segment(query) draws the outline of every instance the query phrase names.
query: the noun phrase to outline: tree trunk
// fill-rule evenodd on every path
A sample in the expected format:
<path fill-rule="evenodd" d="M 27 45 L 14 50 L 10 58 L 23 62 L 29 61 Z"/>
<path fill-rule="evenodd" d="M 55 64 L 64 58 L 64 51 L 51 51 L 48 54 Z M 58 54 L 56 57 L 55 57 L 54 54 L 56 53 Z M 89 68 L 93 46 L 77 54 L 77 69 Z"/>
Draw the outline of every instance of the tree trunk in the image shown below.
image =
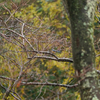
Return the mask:
<path fill-rule="evenodd" d="M 65 11 L 68 7 L 69 16 L 71 24 L 72 38 L 72 46 L 73 54 L 74 66 L 77 73 L 77 75 L 80 79 L 80 90 L 81 100 L 100 100 L 99 83 L 97 77 L 98 76 L 95 69 L 95 57 L 93 35 L 94 31 L 93 27 L 94 21 L 94 16 L 96 5 L 96 1 L 98 0 L 63 0 L 65 5 Z"/>

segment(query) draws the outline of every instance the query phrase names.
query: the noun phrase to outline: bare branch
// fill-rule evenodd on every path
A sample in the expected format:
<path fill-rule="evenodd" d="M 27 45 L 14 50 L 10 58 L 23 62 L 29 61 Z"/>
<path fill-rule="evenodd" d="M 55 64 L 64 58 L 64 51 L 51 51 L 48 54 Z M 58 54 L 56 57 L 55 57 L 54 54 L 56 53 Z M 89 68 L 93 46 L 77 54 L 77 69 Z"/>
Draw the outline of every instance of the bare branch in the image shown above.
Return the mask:
<path fill-rule="evenodd" d="M 29 52 L 33 52 L 37 53 L 48 54 L 55 57 L 57 60 L 58 58 L 58 57 L 52 53 L 48 51 L 38 51 L 34 50 L 36 51 L 27 51 Z"/>
<path fill-rule="evenodd" d="M 60 84 L 56 83 L 44 82 L 46 83 L 35 82 L 31 82 L 23 81 L 22 80 L 21 85 L 42 85 L 55 86 L 63 87 L 70 88 L 76 87 L 80 84 L 68 85 Z M 14 81 L 13 79 L 6 77 L 0 76 L 0 78 L 1 78 Z"/>
<path fill-rule="evenodd" d="M 12 14 L 10 11 L 10 15 L 9 18 L 4 22 L 6 23 L 12 18 L 10 17 L 14 17 L 13 16 L 16 12 L 18 9 L 17 5 L 16 8 L 16 9 Z M 7 8 L 6 10 L 8 11 Z"/>
<path fill-rule="evenodd" d="M 14 95 L 15 93 L 17 95 L 14 91 L 14 94 L 12 93 L 11 92 L 13 91 L 10 90 L 10 94 L 17 100 L 21 100 L 22 99 L 17 97 Z M 6 91 L 7 90 L 0 82 L 0 86 Z"/>
<path fill-rule="evenodd" d="M 17 83 L 18 83 L 21 78 L 23 70 L 23 66 L 20 66 L 20 72 L 18 77 L 17 80 L 16 79 L 13 85 L 13 87 L 15 87 Z"/>
<path fill-rule="evenodd" d="M 99 53 L 98 55 L 95 56 L 98 57 L 100 56 L 100 55 Z"/>
<path fill-rule="evenodd" d="M 24 27 L 25 23 L 23 23 L 21 33 L 24 38 L 24 32 L 22 31 L 24 31 Z M 23 40 L 23 46 L 24 44 L 24 39 Z"/>
<path fill-rule="evenodd" d="M 24 38 L 24 36 L 13 30 L 8 28 L 3 28 L 6 30 L 10 31 L 23 38 Z"/>
<path fill-rule="evenodd" d="M 42 85 L 55 86 L 63 87 L 70 88 L 76 87 L 80 84 L 68 85 L 61 84 L 55 83 L 51 83 L 47 82 L 43 83 L 37 82 L 22 82 L 21 85 Z"/>
<path fill-rule="evenodd" d="M 17 32 L 11 29 L 7 28 L 0 28 L 3 30 L 7 30 L 12 32 L 24 39 L 34 51 L 35 51 L 35 50 L 31 44 L 27 39 L 26 37 L 25 39 L 25 36 L 20 34 Z"/>
<path fill-rule="evenodd" d="M 6 37 L 5 35 L 0 32 L 0 35 L 7 41 L 18 46 L 22 48 L 23 47 L 17 44 L 18 43 L 13 42 Z"/>
<path fill-rule="evenodd" d="M 96 70 L 97 73 L 100 74 L 100 70 Z"/>
<path fill-rule="evenodd" d="M 45 59 L 58 61 L 61 62 L 59 61 L 66 62 L 72 62 L 74 61 L 70 58 L 57 58 L 45 56 L 34 56 L 30 58 L 27 59 L 30 59 L 36 58 Z"/>
<path fill-rule="evenodd" d="M 3 4 L 2 3 L 2 7 L 9 12 L 10 16 L 11 15 L 11 11 Z"/>
<path fill-rule="evenodd" d="M 0 76 L 0 78 L 8 80 L 10 80 L 14 81 L 16 79 L 8 78 L 10 77 Z"/>

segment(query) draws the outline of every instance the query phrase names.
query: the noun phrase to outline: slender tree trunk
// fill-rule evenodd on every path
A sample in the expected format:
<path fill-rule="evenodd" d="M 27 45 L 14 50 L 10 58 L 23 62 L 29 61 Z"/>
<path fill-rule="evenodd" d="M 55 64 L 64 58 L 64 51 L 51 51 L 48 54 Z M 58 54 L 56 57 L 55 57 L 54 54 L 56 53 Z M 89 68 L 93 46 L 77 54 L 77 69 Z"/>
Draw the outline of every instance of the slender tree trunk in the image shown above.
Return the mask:
<path fill-rule="evenodd" d="M 96 1 L 98 0 L 63 0 L 65 5 L 65 8 L 66 10 L 68 6 L 68 10 L 70 17 L 71 26 L 72 36 L 72 44 L 73 54 L 74 66 L 78 76 L 79 77 L 81 81 L 80 82 L 81 86 L 80 87 L 81 100 L 100 100 L 99 81 L 98 83 L 97 74 L 95 68 L 95 54 L 94 50 L 93 35 L 94 31 L 93 26 L 94 20 L 94 16 L 96 5 Z"/>

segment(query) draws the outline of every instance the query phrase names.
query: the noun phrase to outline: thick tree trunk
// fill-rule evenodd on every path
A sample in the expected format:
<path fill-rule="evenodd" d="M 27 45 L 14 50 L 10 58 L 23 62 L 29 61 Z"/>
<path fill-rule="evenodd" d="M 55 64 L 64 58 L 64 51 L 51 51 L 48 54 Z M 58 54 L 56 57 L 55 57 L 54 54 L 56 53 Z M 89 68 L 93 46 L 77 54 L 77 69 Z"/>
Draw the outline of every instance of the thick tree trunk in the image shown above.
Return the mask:
<path fill-rule="evenodd" d="M 94 49 L 93 36 L 94 30 L 93 28 L 94 16 L 96 4 L 96 0 L 63 0 L 65 5 L 65 9 L 67 9 L 66 5 L 67 7 L 68 5 L 68 10 L 70 17 L 71 26 L 72 36 L 72 44 L 73 54 L 74 66 L 77 73 L 78 77 L 80 77 L 80 82 L 81 86 L 80 87 L 81 95 L 81 99 L 84 100 L 100 100 L 100 94 L 98 82 L 97 78 L 97 74 L 95 70 L 95 54 Z"/>

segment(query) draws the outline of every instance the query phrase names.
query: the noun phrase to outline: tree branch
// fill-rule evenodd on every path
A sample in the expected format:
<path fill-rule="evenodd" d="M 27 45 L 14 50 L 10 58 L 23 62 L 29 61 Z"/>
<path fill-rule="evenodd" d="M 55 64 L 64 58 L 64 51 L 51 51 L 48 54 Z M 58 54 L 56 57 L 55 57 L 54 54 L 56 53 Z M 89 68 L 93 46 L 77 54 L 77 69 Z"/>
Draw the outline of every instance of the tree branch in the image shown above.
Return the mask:
<path fill-rule="evenodd" d="M 18 96 L 15 92 L 13 93 L 11 93 L 12 91 L 11 90 L 9 91 L 12 96 L 15 98 L 17 99 L 15 100 L 21 100 L 20 96 L 19 98 L 14 95 L 15 94 Z M 0 83 L 0 86 L 6 91 L 8 90 Z"/>
<path fill-rule="evenodd" d="M 27 59 L 39 58 L 42 59 L 54 60 L 57 61 L 61 62 L 59 61 L 66 62 L 64 61 L 68 62 L 72 62 L 74 61 L 70 58 L 57 58 L 45 56 L 34 56 Z"/>
<path fill-rule="evenodd" d="M 61 84 L 55 83 L 51 83 L 47 82 L 43 83 L 37 82 L 21 82 L 21 85 L 42 85 L 55 86 L 63 87 L 70 88 L 76 87 L 80 84 L 68 85 Z"/>

